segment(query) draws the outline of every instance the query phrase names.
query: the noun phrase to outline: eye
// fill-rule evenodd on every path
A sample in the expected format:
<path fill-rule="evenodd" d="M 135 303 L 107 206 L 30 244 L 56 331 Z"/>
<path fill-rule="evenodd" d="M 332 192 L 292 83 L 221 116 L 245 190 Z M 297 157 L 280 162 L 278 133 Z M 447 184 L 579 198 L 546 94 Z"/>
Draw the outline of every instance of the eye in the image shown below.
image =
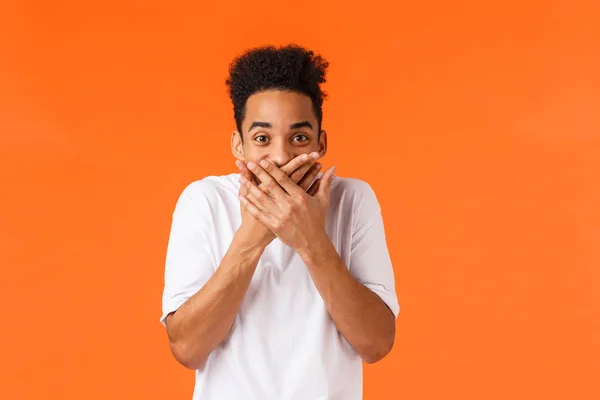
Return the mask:
<path fill-rule="evenodd" d="M 309 138 L 305 135 L 301 134 L 296 136 L 293 138 L 293 141 L 300 142 L 304 142 L 308 140 Z"/>
<path fill-rule="evenodd" d="M 260 143 L 267 143 L 269 139 L 268 138 L 266 135 L 259 135 L 254 138 L 254 140 Z"/>

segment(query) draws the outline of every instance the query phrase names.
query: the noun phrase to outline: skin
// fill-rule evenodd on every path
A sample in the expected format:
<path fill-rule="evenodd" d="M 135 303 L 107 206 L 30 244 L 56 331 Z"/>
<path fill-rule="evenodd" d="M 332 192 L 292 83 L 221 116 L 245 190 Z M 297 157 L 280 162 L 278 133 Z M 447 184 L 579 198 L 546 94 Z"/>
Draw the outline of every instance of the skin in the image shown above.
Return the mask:
<path fill-rule="evenodd" d="M 327 150 L 327 135 L 325 131 L 318 132 L 318 122 L 314 113 L 311 99 L 307 96 L 291 92 L 275 91 L 264 91 L 249 97 L 246 104 L 246 115 L 242 123 L 243 139 L 239 132 L 233 132 L 231 139 L 231 148 L 241 175 L 259 184 L 258 178 L 248 170 L 247 163 L 268 160 L 280 167 L 290 163 L 294 158 L 307 155 L 317 159 L 323 157 Z M 242 207 L 242 224 L 247 223 L 261 240 L 272 240 L 276 236 Z M 318 187 L 320 181 L 316 181 L 311 193 Z"/>
<path fill-rule="evenodd" d="M 325 232 L 325 217 L 329 202 L 329 190 L 335 168 L 329 168 L 320 179 L 314 180 L 321 166 L 315 161 L 326 154 L 327 146 L 327 133 L 319 130 L 310 97 L 298 93 L 279 91 L 267 91 L 253 95 L 248 99 L 241 133 L 233 131 L 231 139 L 232 152 L 240 172 L 240 198 L 242 222 L 217 270 L 205 285 L 175 312 L 168 316 L 166 322 L 171 351 L 178 362 L 190 369 L 201 369 L 210 354 L 222 341 L 230 330 L 264 249 L 276 237 L 295 249 L 305 262 L 317 288 L 336 326 L 365 362 L 373 363 L 384 357 L 394 345 L 395 321 L 392 313 L 379 297 L 352 277 Z"/>

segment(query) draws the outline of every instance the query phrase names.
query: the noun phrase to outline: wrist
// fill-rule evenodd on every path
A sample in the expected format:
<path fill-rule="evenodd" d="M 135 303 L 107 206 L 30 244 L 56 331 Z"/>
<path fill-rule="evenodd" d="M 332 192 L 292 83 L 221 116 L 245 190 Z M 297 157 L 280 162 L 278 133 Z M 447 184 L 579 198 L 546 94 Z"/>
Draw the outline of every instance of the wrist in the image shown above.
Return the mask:
<path fill-rule="evenodd" d="M 272 240 L 272 238 L 262 235 L 258 235 L 255 230 L 251 229 L 242 223 L 234 235 L 234 241 L 241 247 L 245 249 L 254 249 L 262 251 L 265 249 Z"/>
<path fill-rule="evenodd" d="M 308 242 L 306 246 L 296 249 L 296 251 L 302 259 L 307 265 L 314 264 L 319 264 L 321 260 L 327 258 L 333 250 L 337 255 L 337 252 L 325 230 L 324 230 L 318 235 L 313 237 L 313 239 Z"/>

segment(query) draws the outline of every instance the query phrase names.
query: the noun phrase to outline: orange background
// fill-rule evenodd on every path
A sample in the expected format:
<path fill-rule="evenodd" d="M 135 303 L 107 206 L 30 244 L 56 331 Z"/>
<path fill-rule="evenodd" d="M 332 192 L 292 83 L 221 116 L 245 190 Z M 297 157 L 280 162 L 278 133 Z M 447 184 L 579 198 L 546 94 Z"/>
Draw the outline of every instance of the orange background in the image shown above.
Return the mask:
<path fill-rule="evenodd" d="M 229 60 L 246 48 L 260 44 L 296 42 L 322 53 L 330 62 L 324 125 L 329 132 L 330 150 L 324 164 L 338 166 L 338 175 L 362 178 L 372 184 L 382 205 L 401 305 L 396 346 L 386 360 L 365 368 L 365 399 L 600 399 L 600 23 L 599 7 L 573 1 L 515 1 L 494 5 L 479 1 L 371 2 L 353 7 L 344 2 L 231 2 L 171 4 L 161 1 L 55 2 L 14 0 L 0 4 L 0 115 L 1 259 L 0 397 L 7 399 L 191 399 L 193 373 L 179 366 L 169 353 L 165 332 L 159 323 L 165 251 L 174 204 L 185 184 L 208 175 L 236 171 L 228 144 L 234 122 L 224 84 Z"/>

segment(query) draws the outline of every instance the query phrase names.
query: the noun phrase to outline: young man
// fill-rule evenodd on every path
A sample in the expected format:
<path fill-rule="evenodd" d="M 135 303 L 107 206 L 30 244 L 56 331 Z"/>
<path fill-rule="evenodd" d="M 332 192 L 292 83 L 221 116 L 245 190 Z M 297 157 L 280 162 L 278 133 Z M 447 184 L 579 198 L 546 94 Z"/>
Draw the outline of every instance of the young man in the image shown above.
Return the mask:
<path fill-rule="evenodd" d="M 321 128 L 324 93 L 320 90 L 328 64 L 323 58 L 301 47 L 291 45 L 283 47 L 264 47 L 249 50 L 231 64 L 227 83 L 232 101 L 237 129 L 231 136 L 231 145 L 240 173 L 206 177 L 190 184 L 184 189 L 175 207 L 167 252 L 162 322 L 166 326 L 171 350 L 177 361 L 196 372 L 194 399 L 211 400 L 245 399 L 267 400 L 362 399 L 362 361 L 373 363 L 381 359 L 392 349 L 399 306 L 395 292 L 393 271 L 386 243 L 382 217 L 376 196 L 368 184 L 357 179 L 333 178 L 333 167 L 321 174 L 318 159 L 326 154 L 328 134 Z"/>

